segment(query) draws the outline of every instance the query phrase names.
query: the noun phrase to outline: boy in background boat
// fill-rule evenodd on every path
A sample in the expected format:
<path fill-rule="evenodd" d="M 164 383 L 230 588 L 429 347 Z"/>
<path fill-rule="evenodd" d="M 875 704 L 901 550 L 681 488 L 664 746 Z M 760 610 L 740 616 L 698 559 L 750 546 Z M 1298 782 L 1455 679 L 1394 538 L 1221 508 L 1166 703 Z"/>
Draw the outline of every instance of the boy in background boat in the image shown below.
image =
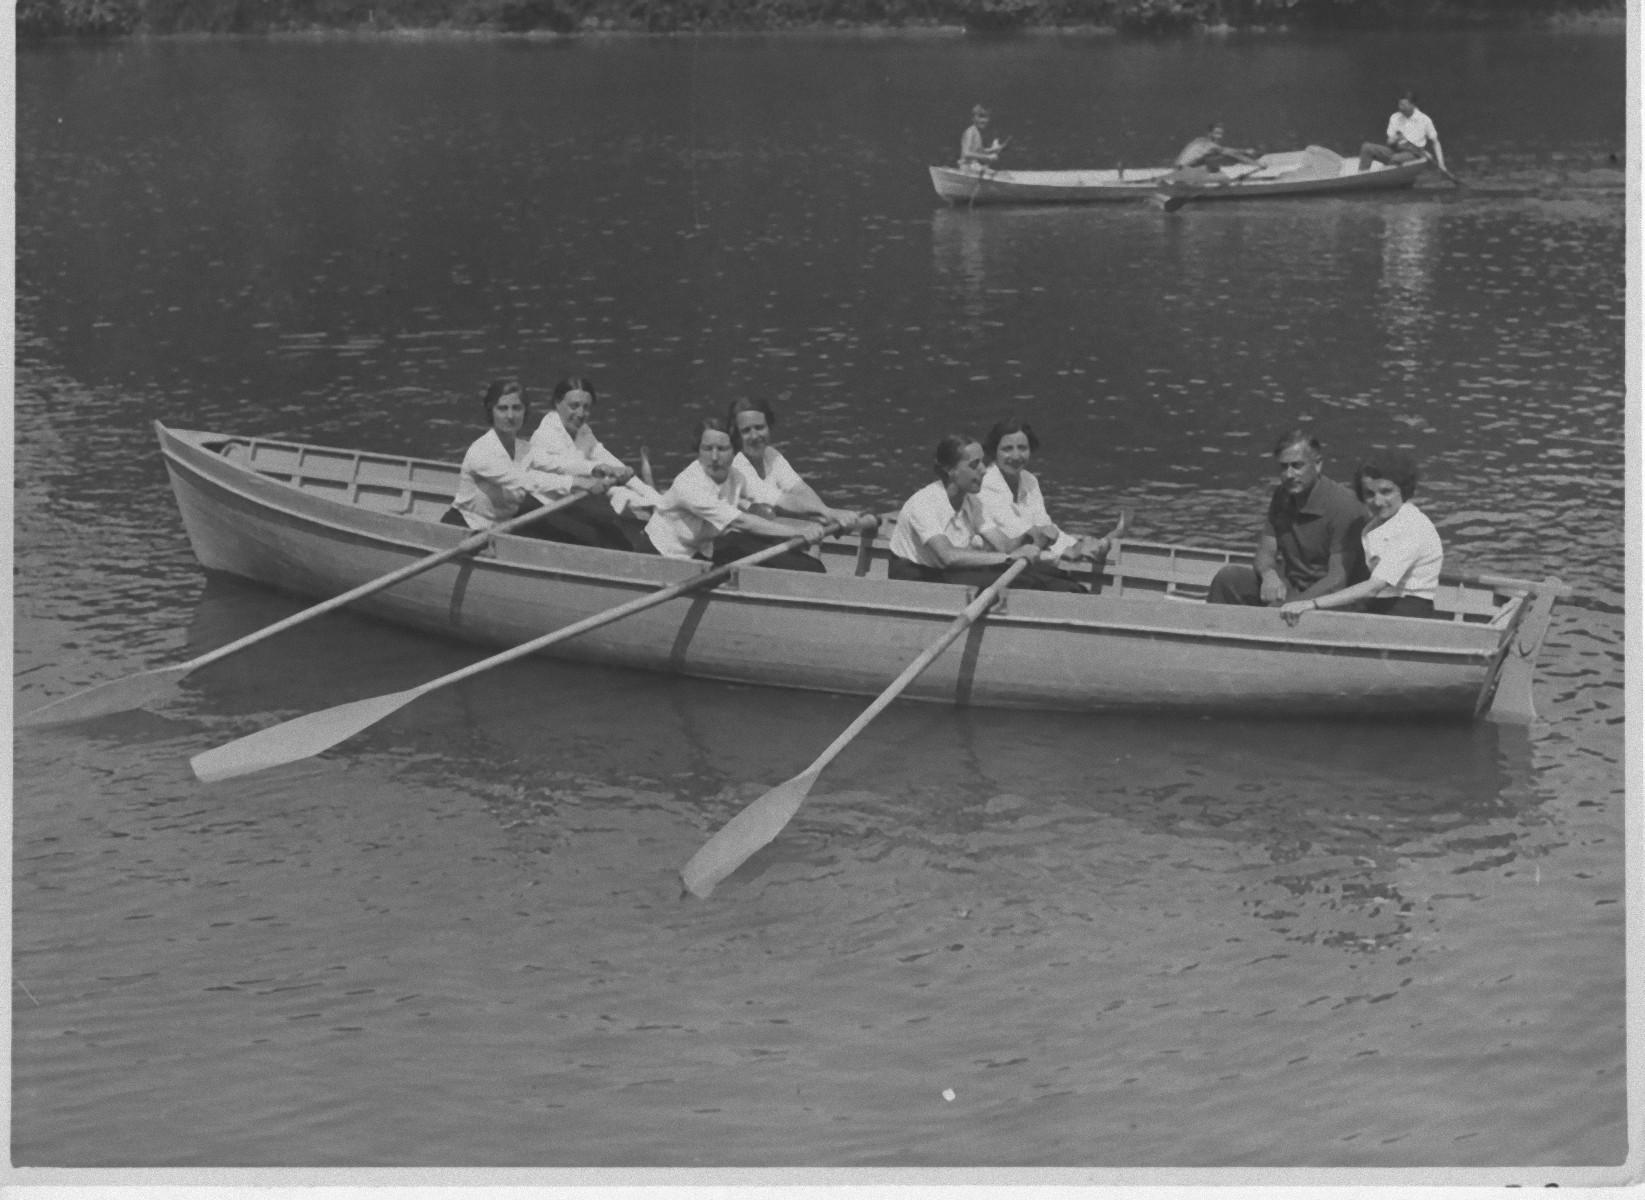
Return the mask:
<path fill-rule="evenodd" d="M 958 165 L 961 169 L 980 172 L 991 170 L 1009 141 L 997 139 L 986 145 L 984 140 L 991 120 L 991 112 L 984 106 L 978 103 L 972 110 L 973 122 L 963 134 Z"/>

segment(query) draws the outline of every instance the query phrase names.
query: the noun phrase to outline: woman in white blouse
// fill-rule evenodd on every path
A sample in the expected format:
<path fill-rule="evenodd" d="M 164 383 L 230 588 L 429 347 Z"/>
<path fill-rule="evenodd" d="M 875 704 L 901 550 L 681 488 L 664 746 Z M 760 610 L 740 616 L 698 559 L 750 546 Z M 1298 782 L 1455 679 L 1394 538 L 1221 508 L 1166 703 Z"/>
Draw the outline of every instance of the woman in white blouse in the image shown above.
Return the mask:
<path fill-rule="evenodd" d="M 792 466 L 784 455 L 770 441 L 777 424 L 777 418 L 769 403 L 762 399 L 738 399 L 728 407 L 727 424 L 735 452 L 731 470 L 742 476 L 745 491 L 754 512 L 769 516 L 780 515 L 849 523 L 860 521 L 866 514 L 830 507 Z"/>
<path fill-rule="evenodd" d="M 1285 603 L 1278 611 L 1292 625 L 1311 610 L 1353 607 L 1362 603 L 1365 611 L 1382 615 L 1432 617 L 1443 563 L 1443 544 L 1431 520 L 1412 503 L 1419 477 L 1414 459 L 1403 451 L 1378 451 L 1356 470 L 1355 490 L 1370 514 L 1361 536 L 1368 579 L 1322 596 Z"/>
<path fill-rule="evenodd" d="M 985 514 L 1012 545 L 1033 544 L 1040 552 L 1041 561 L 1052 566 L 1083 560 L 1092 562 L 1091 581 L 1100 584 L 1102 564 L 1124 526 L 1124 519 L 1113 534 L 1100 538 L 1076 535 L 1060 529 L 1049 516 L 1038 480 L 1027 467 L 1040 441 L 1027 421 L 1014 418 L 995 423 L 982 444 L 988 465 L 979 493 Z"/>
<path fill-rule="evenodd" d="M 491 428 L 471 445 L 462 461 L 458 484 L 451 508 L 442 516 L 442 522 L 482 531 L 542 504 L 542 498 L 557 499 L 572 491 L 573 481 L 566 476 L 533 467 L 531 446 L 519 434 L 528 410 L 518 381 L 498 380 L 490 383 L 482 401 Z M 577 540 L 578 523 L 561 510 L 522 527 L 519 532 L 524 535 L 563 541 Z M 592 480 L 585 485 L 592 491 L 604 491 L 604 481 Z"/>
<path fill-rule="evenodd" d="M 889 542 L 888 572 L 891 578 L 983 586 L 993 582 L 1014 559 L 1027 558 L 1031 563 L 1016 579 L 1015 587 L 1038 590 L 1084 591 L 1039 562 L 1040 550 L 1034 543 L 1008 537 L 989 517 L 979 496 L 986 468 L 981 444 L 969 435 L 951 434 L 939 441 L 934 456 L 936 480 L 911 496 L 902 506 Z"/>
<path fill-rule="evenodd" d="M 599 441 L 588 422 L 598 396 L 590 380 L 576 375 L 558 382 L 552 392 L 552 409 L 543 417 L 531 439 L 535 466 L 570 478 L 579 486 L 586 487 L 593 478 L 603 480 L 608 487 L 607 499 L 576 505 L 579 517 L 597 531 L 602 546 L 651 552 L 650 544 L 644 541 L 643 526 L 662 497 Z"/>
<path fill-rule="evenodd" d="M 669 557 L 706 558 L 719 565 L 746 556 L 737 540 L 726 535 L 748 534 L 760 540 L 754 549 L 804 534 L 814 543 L 822 539 L 824 527 L 814 522 L 762 516 L 750 510 L 742 476 L 731 469 L 734 451 L 726 422 L 714 416 L 697 422 L 697 459 L 677 476 L 661 498 L 644 531 L 658 552 Z M 825 572 L 822 562 L 796 548 L 761 564 L 770 568 Z"/>

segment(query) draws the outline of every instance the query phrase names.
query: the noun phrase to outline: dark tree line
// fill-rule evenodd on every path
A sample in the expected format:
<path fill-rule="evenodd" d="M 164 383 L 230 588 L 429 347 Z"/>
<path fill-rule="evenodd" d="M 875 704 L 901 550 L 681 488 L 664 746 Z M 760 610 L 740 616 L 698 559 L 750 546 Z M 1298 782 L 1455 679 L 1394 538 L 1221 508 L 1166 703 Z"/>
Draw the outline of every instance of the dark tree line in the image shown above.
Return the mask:
<path fill-rule="evenodd" d="M 1626 0 L 17 0 L 16 23 L 19 38 L 208 32 L 253 33 L 308 30 L 445 29 L 570 33 L 593 29 L 674 32 L 869 26 L 962 26 L 982 32 L 1030 27 L 1101 26 L 1135 34 L 1165 35 L 1209 27 L 1370 28 L 1434 28 L 1533 23 L 1566 15 L 1624 14 Z"/>

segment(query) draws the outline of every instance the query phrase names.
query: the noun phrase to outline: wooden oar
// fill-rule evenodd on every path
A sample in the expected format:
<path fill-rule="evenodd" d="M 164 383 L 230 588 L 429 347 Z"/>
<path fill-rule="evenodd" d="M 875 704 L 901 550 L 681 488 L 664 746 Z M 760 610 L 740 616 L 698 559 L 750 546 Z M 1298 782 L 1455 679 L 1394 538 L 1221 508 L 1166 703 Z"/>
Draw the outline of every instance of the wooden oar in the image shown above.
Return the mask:
<path fill-rule="evenodd" d="M 996 173 L 996 169 L 982 163 L 978 163 L 979 170 L 974 184 L 968 199 L 968 208 L 974 208 L 974 202 L 982 183 L 984 179 Z M 996 156 L 1006 148 L 1010 141 L 1009 137 L 999 141 L 995 150 Z"/>
<path fill-rule="evenodd" d="M 1446 168 L 1431 154 L 1425 148 L 1413 146 L 1431 165 L 1456 186 L 1460 188 L 1466 186 L 1462 181 Z"/>
<path fill-rule="evenodd" d="M 1195 192 L 1174 192 L 1167 190 L 1172 185 L 1163 183 L 1151 197 L 1155 204 L 1165 212 L 1175 212 L 1198 195 L 1202 195 L 1211 187 L 1221 188 L 1236 187 L 1267 168 L 1265 163 L 1253 164 L 1253 170 L 1238 178 L 1219 185 L 1202 185 L 1180 184 L 1175 186 L 1197 188 Z"/>
<path fill-rule="evenodd" d="M 50 725 L 86 720 L 140 707 L 170 694 L 184 677 L 200 668 L 307 621 L 392 586 L 450 560 L 482 548 L 498 534 L 510 532 L 576 502 L 585 493 L 578 491 L 555 503 L 531 510 L 464 539 L 452 548 L 434 553 L 290 616 L 274 624 L 183 663 L 147 671 L 87 688 L 34 710 L 18 720 L 18 726 Z"/>
<path fill-rule="evenodd" d="M 773 788 L 738 813 L 696 853 L 680 872 L 685 888 L 700 898 L 706 898 L 718 883 L 779 834 L 805 800 L 823 769 L 886 707 L 980 617 L 1028 564 L 1026 558 L 1017 560 L 963 610 L 940 638 L 920 654 L 840 736 L 802 773 Z"/>
<path fill-rule="evenodd" d="M 310 758 L 356 735 L 423 695 L 686 594 L 718 584 L 739 568 L 752 566 L 845 529 L 844 524 L 836 522 L 809 533 L 795 536 L 741 559 L 710 570 L 589 617 L 408 690 L 359 700 L 302 716 L 195 755 L 189 762 L 196 776 L 205 781 L 222 780 Z"/>

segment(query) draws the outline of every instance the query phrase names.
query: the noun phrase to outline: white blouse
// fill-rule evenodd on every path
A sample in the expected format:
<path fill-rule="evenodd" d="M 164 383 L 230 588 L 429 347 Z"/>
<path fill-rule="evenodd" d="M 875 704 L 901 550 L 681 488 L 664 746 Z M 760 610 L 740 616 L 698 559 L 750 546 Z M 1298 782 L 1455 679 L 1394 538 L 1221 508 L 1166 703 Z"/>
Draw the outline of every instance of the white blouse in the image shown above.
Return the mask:
<path fill-rule="evenodd" d="M 626 468 L 622 461 L 604 447 L 587 423 L 581 426 L 574 437 L 567 431 L 558 413 L 551 410 L 543 418 L 530 441 L 535 457 L 535 465 L 542 469 L 574 476 L 589 474 L 591 465 L 602 465 L 621 470 Z M 636 476 L 608 491 L 613 508 L 620 513 L 632 505 L 655 507 L 661 500 L 660 494 Z"/>
<path fill-rule="evenodd" d="M 505 449 L 495 430 L 490 430 L 471 445 L 462 462 L 460 477 L 453 503 L 471 529 L 486 529 L 515 515 L 526 494 L 547 498 L 562 496 L 572 489 L 572 481 L 568 476 L 534 467 L 532 446 L 524 439 L 516 436 L 513 456 Z"/>
<path fill-rule="evenodd" d="M 699 462 L 694 462 L 675 478 L 669 489 L 661 496 L 655 512 L 646 525 L 645 532 L 661 555 L 680 558 L 711 557 L 715 536 L 728 528 L 741 512 L 740 502 L 745 500 L 742 478 L 736 471 L 730 471 L 724 484 L 716 484 Z"/>
<path fill-rule="evenodd" d="M 1371 578 L 1384 584 L 1398 596 L 1412 596 L 1433 601 L 1436 596 L 1443 564 L 1443 546 L 1434 524 L 1412 503 L 1406 501 L 1390 520 L 1362 533 L 1362 543 Z"/>
<path fill-rule="evenodd" d="M 988 535 L 1000 532 L 988 518 L 979 497 L 967 494 L 956 510 L 941 479 L 936 480 L 911 496 L 902 506 L 889 541 L 889 550 L 900 557 L 930 568 L 941 568 L 943 564 L 925 544 L 939 534 L 957 547 L 981 551 L 998 550 Z"/>
<path fill-rule="evenodd" d="M 784 494 L 794 488 L 803 484 L 803 479 L 792 467 L 786 458 L 774 446 L 767 445 L 763 453 L 764 473 L 763 477 L 743 451 L 739 451 L 732 461 L 732 472 L 742 476 L 747 497 L 750 502 L 775 507 L 779 505 Z"/>
<path fill-rule="evenodd" d="M 1049 526 L 1057 530 L 1057 538 L 1043 551 L 1042 558 L 1058 559 L 1078 544 L 1078 538 L 1060 530 L 1048 515 L 1040 486 L 1035 476 L 1026 469 L 1021 470 L 1018 493 L 1014 495 L 1001 470 L 997 464 L 990 466 L 985 473 L 979 497 L 989 520 L 1014 543 L 1035 526 Z"/>

